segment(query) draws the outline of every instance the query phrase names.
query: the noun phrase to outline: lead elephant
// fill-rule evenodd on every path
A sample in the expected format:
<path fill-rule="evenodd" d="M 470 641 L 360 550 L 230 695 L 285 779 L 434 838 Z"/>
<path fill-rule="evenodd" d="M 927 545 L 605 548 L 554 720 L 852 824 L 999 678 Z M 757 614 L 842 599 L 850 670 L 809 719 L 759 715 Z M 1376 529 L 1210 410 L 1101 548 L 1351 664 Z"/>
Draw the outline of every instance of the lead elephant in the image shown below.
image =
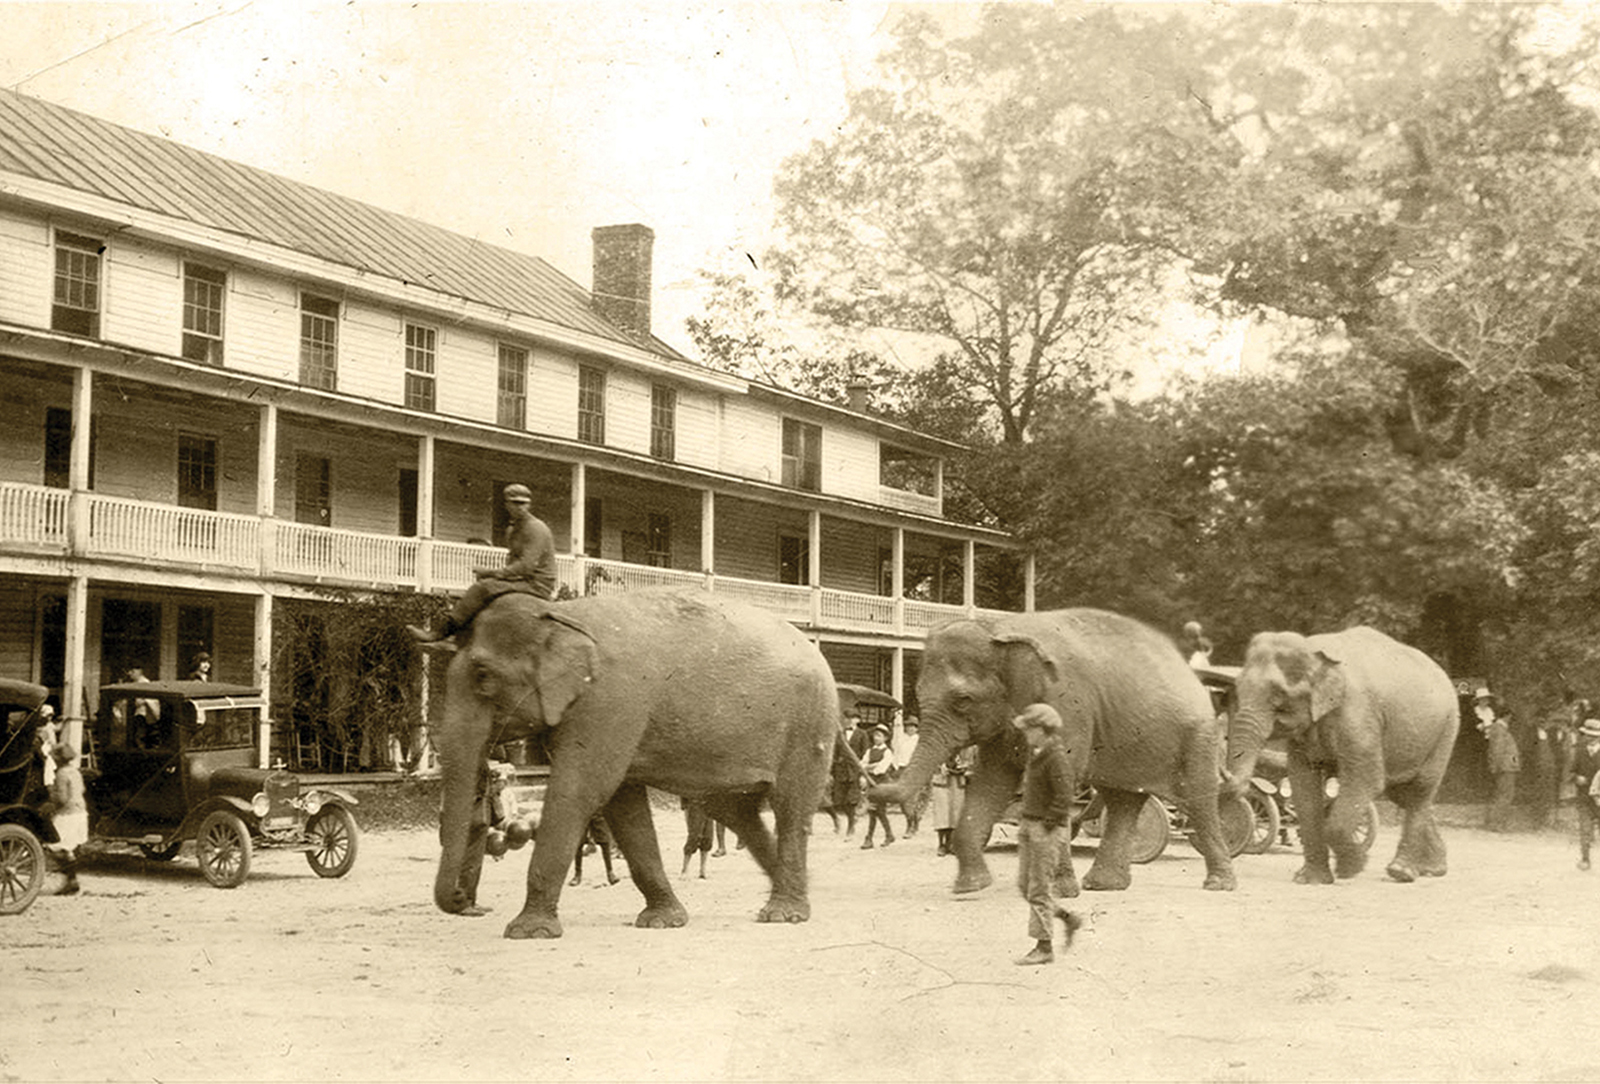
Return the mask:
<path fill-rule="evenodd" d="M 1068 609 L 977 620 L 959 620 L 934 630 L 927 641 L 917 688 L 922 733 L 910 764 L 896 783 L 874 791 L 892 802 L 917 793 L 953 751 L 976 743 L 979 761 L 966 789 L 963 810 L 951 842 L 960 866 L 953 889 L 958 893 L 978 891 L 993 882 L 982 852 L 995 820 L 1018 791 L 1027 747 L 1009 721 L 1029 703 L 1046 702 L 1058 710 L 1074 781 L 1093 784 L 1107 807 L 1104 834 L 1083 888 L 1119 891 L 1131 883 L 1130 857 L 1139 812 L 1152 792 L 1184 805 L 1206 865 L 1205 889 L 1232 890 L 1236 879 L 1219 828 L 1219 734 L 1208 694 L 1169 638 L 1132 619 L 1096 609 Z M 1078 892 L 1069 854 L 1064 854 L 1060 888 L 1069 895 Z"/>
<path fill-rule="evenodd" d="M 559 937 L 557 907 L 566 872 L 590 818 L 602 811 L 646 904 L 635 924 L 650 927 L 682 926 L 688 918 L 665 873 L 646 792 L 649 786 L 703 802 L 712 816 L 734 830 L 772 882 L 760 920 L 798 922 L 809 918 L 805 851 L 810 820 L 826 783 L 838 715 L 833 675 L 817 649 L 786 622 L 761 610 L 701 593 L 651 590 L 551 604 L 523 594 L 503 595 L 477 616 L 449 666 L 445 714 L 432 733 L 442 768 L 441 857 L 435 887 L 436 905 L 449 913 L 473 910 L 482 855 L 481 784 L 491 746 L 527 736 L 543 736 L 551 768 L 528 872 L 526 904 L 504 930 L 508 938 Z M 771 804 L 776 836 L 761 819 L 762 804 Z"/>
<path fill-rule="evenodd" d="M 1400 842 L 1386 872 L 1397 881 L 1410 882 L 1417 876 L 1442 876 L 1447 869 L 1445 845 L 1434 820 L 1431 804 L 1449 763 L 1459 727 L 1459 707 L 1451 680 L 1429 656 L 1370 628 L 1357 627 L 1337 633 L 1307 636 L 1291 632 L 1264 632 L 1253 637 L 1236 683 L 1237 705 L 1228 727 L 1226 773 L 1230 792 L 1247 787 L 1264 741 L 1274 736 L 1287 740 L 1289 780 L 1304 851 L 1304 864 L 1294 877 L 1298 883 L 1327 883 L 1359 873 L 1367 861 L 1360 834 L 1370 802 L 1384 794 L 1404 811 Z M 1337 794 L 1330 803 L 1323 798 L 1329 778 L 1337 778 Z"/>

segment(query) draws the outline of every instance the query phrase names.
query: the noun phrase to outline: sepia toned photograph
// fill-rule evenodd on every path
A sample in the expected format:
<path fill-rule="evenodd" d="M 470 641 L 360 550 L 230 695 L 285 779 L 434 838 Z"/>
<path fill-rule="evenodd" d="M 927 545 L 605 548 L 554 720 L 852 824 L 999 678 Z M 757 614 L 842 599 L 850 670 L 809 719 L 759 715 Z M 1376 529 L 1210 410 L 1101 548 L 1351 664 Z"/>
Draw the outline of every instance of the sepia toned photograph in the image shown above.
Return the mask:
<path fill-rule="evenodd" d="M 1585 3 L 999 2 L 0 2 L 0 1051 L 0 1081 L 1219 1081 L 1600 1081 L 1590 1010 L 1600 997 L 1600 473 L 1600 9 Z"/>

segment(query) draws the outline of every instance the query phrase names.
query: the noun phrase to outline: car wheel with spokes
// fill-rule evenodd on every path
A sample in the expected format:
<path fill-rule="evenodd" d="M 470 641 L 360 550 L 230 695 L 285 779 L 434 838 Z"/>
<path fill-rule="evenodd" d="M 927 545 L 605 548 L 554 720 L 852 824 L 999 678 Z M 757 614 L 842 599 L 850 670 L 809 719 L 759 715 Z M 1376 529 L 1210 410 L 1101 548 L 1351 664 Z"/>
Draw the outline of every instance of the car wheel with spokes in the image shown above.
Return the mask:
<path fill-rule="evenodd" d="M 309 847 L 306 853 L 308 863 L 318 876 L 326 878 L 342 877 L 350 871 L 356 859 L 359 842 L 359 830 L 353 816 L 347 808 L 337 805 L 324 807 L 307 822 L 305 833 Z"/>
<path fill-rule="evenodd" d="M 252 855 L 252 844 L 250 834 L 244 822 L 237 814 L 224 810 L 211 812 L 203 821 L 196 839 L 196 854 L 203 874 L 212 885 L 221 888 L 233 888 L 243 883 L 249 873 Z"/>
<path fill-rule="evenodd" d="M 1252 836 L 1245 848 L 1246 853 L 1255 854 L 1264 854 L 1277 842 L 1281 828 L 1281 820 L 1276 800 L 1271 796 L 1253 788 L 1245 795 L 1255 815 L 1255 824 Z"/>
<path fill-rule="evenodd" d="M 27 909 L 41 893 L 46 874 L 45 854 L 41 842 L 34 833 L 22 825 L 8 823 L 0 825 L 0 914 L 18 914 Z"/>

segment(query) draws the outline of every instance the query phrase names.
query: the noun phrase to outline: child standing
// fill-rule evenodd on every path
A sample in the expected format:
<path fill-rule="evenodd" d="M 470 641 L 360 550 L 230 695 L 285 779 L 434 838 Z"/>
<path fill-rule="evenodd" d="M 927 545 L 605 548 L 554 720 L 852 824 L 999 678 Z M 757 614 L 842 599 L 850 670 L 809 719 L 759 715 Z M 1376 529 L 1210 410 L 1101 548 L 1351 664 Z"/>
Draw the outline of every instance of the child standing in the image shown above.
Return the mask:
<path fill-rule="evenodd" d="M 70 743 L 58 743 L 51 750 L 57 768 L 50 789 L 52 808 L 51 818 L 58 837 L 58 848 L 67 882 L 59 894 L 70 895 L 81 891 L 77 876 L 77 850 L 87 839 L 88 818 L 82 774 L 78 766 L 78 753 Z"/>
<path fill-rule="evenodd" d="M 1029 905 L 1029 935 L 1035 939 L 1034 949 L 1014 962 L 1020 965 L 1038 965 L 1054 962 L 1053 923 L 1059 917 L 1065 925 L 1064 947 L 1069 947 L 1082 920 L 1056 902 L 1054 881 L 1061 850 L 1068 843 L 1066 827 L 1071 817 L 1073 789 L 1069 762 L 1058 738 L 1062 722 L 1058 713 L 1048 705 L 1035 702 L 1014 718 L 1012 725 L 1023 732 L 1030 750 L 1024 774 L 1020 824 L 1018 889 Z"/>
<path fill-rule="evenodd" d="M 869 787 L 891 782 L 897 773 L 895 757 L 888 743 L 889 732 L 880 726 L 871 731 L 871 744 L 862 759 Z M 895 839 L 887 814 L 886 802 L 872 800 L 869 804 L 869 816 L 867 830 L 861 849 L 870 849 L 874 847 L 874 833 L 877 825 L 882 824 L 885 846 L 892 844 Z"/>

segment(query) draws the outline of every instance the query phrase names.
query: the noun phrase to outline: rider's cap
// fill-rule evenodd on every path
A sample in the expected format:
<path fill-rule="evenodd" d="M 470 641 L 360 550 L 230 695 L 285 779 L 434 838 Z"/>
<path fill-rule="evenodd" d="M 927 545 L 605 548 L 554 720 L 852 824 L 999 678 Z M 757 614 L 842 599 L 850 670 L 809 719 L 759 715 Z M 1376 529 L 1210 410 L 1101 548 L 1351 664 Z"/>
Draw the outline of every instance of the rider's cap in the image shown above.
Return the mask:
<path fill-rule="evenodd" d="M 517 500 L 531 502 L 532 496 L 531 491 L 527 486 L 513 483 L 505 487 L 503 494 L 505 500 Z"/>

